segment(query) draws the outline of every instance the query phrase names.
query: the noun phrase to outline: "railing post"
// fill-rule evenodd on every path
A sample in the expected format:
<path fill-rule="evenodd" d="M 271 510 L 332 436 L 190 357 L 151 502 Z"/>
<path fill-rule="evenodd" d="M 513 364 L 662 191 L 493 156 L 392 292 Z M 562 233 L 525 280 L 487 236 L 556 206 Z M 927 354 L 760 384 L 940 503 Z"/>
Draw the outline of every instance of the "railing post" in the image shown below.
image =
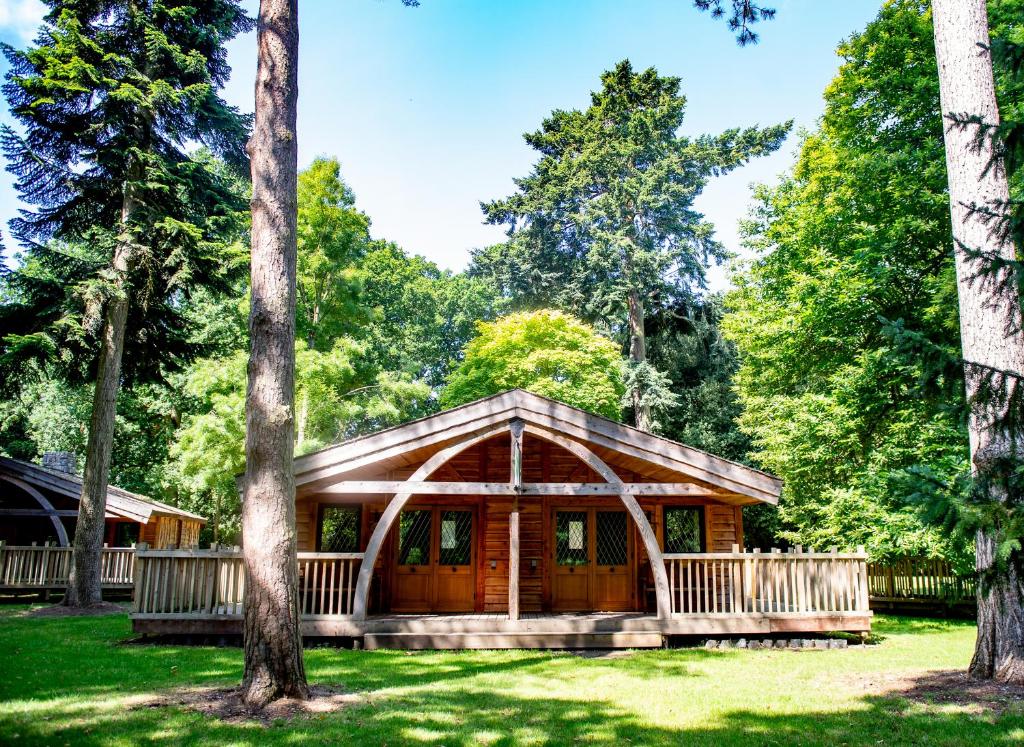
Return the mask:
<path fill-rule="evenodd" d="M 7 582 L 6 559 L 6 542 L 0 539 L 0 581 L 6 584 Z"/>
<path fill-rule="evenodd" d="M 143 573 L 145 565 L 138 555 L 148 549 L 148 544 L 142 541 L 136 545 L 135 552 L 134 577 L 133 600 L 133 611 L 137 613 L 143 611 L 141 607 L 143 586 Z"/>

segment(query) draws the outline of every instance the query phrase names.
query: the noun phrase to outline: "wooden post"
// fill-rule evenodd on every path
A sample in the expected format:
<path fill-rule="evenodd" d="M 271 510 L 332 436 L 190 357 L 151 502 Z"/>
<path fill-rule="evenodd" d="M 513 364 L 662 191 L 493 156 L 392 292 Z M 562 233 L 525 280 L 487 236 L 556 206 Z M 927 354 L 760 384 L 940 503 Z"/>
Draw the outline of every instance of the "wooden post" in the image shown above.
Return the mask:
<path fill-rule="evenodd" d="M 148 543 L 141 542 L 136 545 L 135 551 L 136 555 L 134 578 L 133 603 L 133 608 L 134 612 L 145 611 L 141 605 L 143 586 L 143 571 L 144 566 L 140 561 L 138 557 L 139 553 L 145 552 L 148 548 Z"/>
<path fill-rule="evenodd" d="M 508 592 L 508 620 L 518 620 L 520 612 L 519 586 L 520 576 L 520 523 L 519 500 L 518 495 L 513 500 L 512 510 L 509 517 L 509 569 Z M 524 422 L 517 418 L 510 421 L 511 445 L 510 462 L 511 468 L 510 485 L 517 493 L 522 490 L 522 450 Z"/>

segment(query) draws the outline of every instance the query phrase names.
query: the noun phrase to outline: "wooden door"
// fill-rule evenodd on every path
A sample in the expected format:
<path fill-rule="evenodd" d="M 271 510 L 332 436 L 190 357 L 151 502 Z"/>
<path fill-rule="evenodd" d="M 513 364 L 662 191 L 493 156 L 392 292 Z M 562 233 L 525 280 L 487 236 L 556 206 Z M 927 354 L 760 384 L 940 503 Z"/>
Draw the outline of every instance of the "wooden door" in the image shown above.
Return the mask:
<path fill-rule="evenodd" d="M 552 560 L 551 609 L 557 612 L 582 611 L 624 611 L 633 609 L 634 566 L 628 516 L 625 510 L 589 509 L 555 509 L 554 514 L 554 556 Z"/>
<path fill-rule="evenodd" d="M 590 512 L 586 510 L 555 510 L 553 523 L 554 532 L 551 594 L 553 611 L 586 611 L 591 609 L 590 569 L 591 551 Z"/>
<path fill-rule="evenodd" d="M 403 511 L 399 516 L 396 561 L 391 609 L 396 612 L 460 612 L 473 610 L 475 594 L 475 528 L 474 513 L 471 509 L 436 507 Z"/>
<path fill-rule="evenodd" d="M 594 527 L 594 548 L 592 608 L 597 611 L 624 611 L 633 609 L 633 568 L 628 515 L 625 510 L 595 510 L 592 519 Z"/>
<path fill-rule="evenodd" d="M 438 509 L 434 512 L 437 535 L 437 554 L 434 572 L 434 583 L 435 589 L 434 610 L 445 612 L 473 611 L 475 594 L 474 557 L 474 530 L 473 511 L 469 509 Z"/>

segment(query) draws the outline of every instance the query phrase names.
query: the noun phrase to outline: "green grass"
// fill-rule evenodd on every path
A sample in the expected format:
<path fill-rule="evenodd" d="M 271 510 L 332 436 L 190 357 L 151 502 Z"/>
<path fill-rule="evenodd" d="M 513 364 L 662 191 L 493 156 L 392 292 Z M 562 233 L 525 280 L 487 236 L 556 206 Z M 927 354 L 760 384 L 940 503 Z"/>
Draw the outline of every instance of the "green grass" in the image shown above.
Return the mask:
<path fill-rule="evenodd" d="M 186 685 L 233 684 L 241 677 L 241 651 L 228 648 L 121 645 L 131 635 L 127 617 L 28 619 L 9 606 L 0 610 L 0 744 L 136 745 L 216 744 L 221 745 L 315 744 L 402 745 L 540 744 L 853 745 L 1007 745 L 1024 743 L 1024 715 L 1018 706 L 997 717 L 990 711 L 883 695 L 884 684 L 896 677 L 915 679 L 935 670 L 964 668 L 970 657 L 975 630 L 967 623 L 879 617 L 874 628 L 885 638 L 878 646 L 836 651 L 712 651 L 685 649 L 638 652 L 625 658 L 582 658 L 571 654 L 534 651 L 494 652 L 362 652 L 320 648 L 305 653 L 310 681 L 343 687 L 363 695 L 367 702 L 330 715 L 264 726 L 227 724 L 180 708 L 131 706 L 139 697 Z"/>

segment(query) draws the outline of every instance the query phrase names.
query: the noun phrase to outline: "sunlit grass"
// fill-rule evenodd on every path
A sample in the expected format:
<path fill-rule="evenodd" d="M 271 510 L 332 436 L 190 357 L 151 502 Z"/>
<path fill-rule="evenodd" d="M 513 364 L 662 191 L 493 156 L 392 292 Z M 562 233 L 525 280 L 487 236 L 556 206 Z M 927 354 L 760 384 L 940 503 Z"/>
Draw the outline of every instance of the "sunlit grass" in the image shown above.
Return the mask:
<path fill-rule="evenodd" d="M 123 645 L 131 635 L 127 617 L 32 619 L 17 614 L 24 608 L 0 607 L 0 651 L 4 655 L 0 688 L 0 744 L 128 745 L 143 744 L 391 744 L 692 744 L 705 745 L 1017 744 L 1024 733 L 1024 713 L 1012 709 L 999 717 L 977 709 L 912 701 L 886 693 L 895 679 L 920 677 L 932 670 L 964 668 L 970 656 L 975 630 L 966 623 L 879 617 L 874 628 L 884 640 L 876 646 L 824 651 L 709 651 L 694 649 L 645 651 L 620 658 L 581 658 L 571 654 L 536 651 L 456 652 L 363 652 L 321 648 L 306 651 L 310 681 L 349 689 L 362 695 L 362 704 L 322 717 L 264 726 L 227 724 L 179 708 L 143 706 L 147 698 L 176 687 L 233 684 L 241 677 L 241 651 L 231 648 Z"/>

